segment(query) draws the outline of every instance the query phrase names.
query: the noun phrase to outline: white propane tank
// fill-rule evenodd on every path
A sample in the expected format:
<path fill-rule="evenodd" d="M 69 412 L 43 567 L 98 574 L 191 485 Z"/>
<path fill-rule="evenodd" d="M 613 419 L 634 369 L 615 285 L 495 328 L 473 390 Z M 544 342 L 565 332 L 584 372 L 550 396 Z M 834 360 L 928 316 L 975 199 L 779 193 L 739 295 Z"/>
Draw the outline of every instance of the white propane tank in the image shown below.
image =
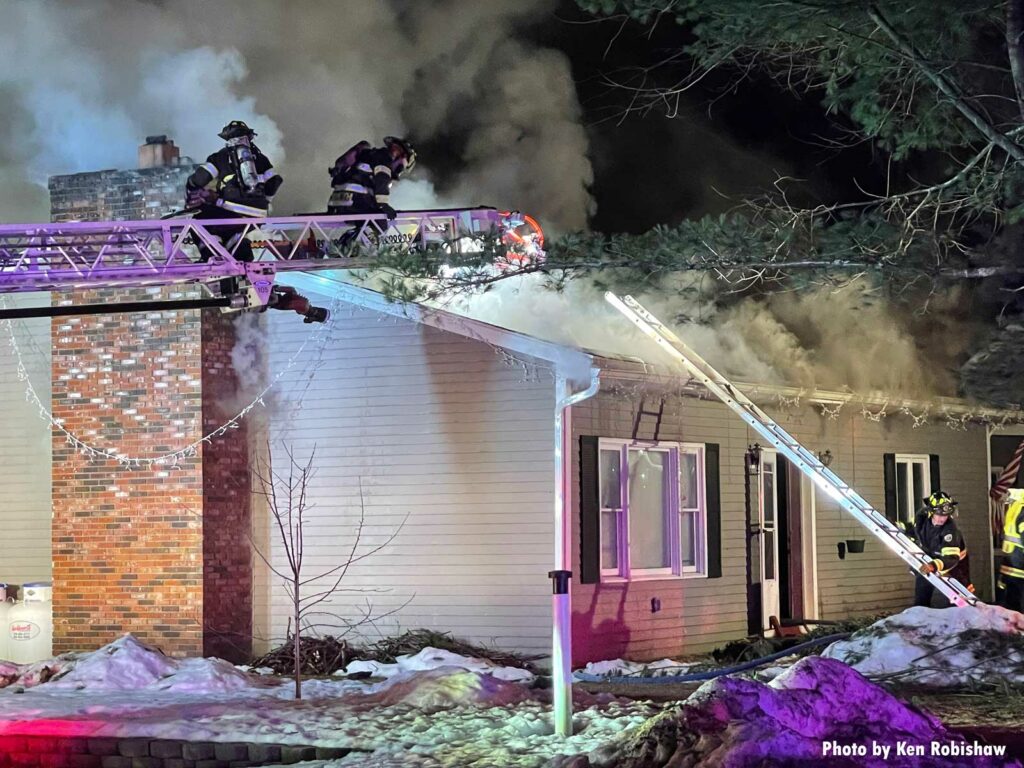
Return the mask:
<path fill-rule="evenodd" d="M 52 584 L 47 582 L 37 582 L 22 585 L 22 601 L 15 604 L 9 610 L 6 623 L 9 660 L 21 664 L 31 663 L 52 657 Z"/>
<path fill-rule="evenodd" d="M 0 627 L 4 631 L 0 631 L 0 660 L 9 660 L 8 625 L 8 615 L 13 603 L 13 596 L 14 590 L 8 584 L 0 583 Z"/>

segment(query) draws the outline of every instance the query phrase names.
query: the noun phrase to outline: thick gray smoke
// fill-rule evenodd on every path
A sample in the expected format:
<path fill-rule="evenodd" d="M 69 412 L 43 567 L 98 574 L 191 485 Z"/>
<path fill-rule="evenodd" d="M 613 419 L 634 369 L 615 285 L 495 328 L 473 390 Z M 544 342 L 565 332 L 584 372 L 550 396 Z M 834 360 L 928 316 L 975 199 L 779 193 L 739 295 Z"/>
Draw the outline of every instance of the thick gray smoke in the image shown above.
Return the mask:
<path fill-rule="evenodd" d="M 683 277 L 682 283 L 690 282 L 694 291 L 639 294 L 635 297 L 681 336 L 690 346 L 721 371 L 741 381 L 798 386 L 811 391 L 818 389 L 920 398 L 958 394 L 953 360 L 964 354 L 972 325 L 945 311 L 961 302 L 958 292 L 938 298 L 934 313 L 919 317 L 910 309 L 874 299 L 866 283 L 855 284 L 842 291 L 823 289 L 778 294 L 766 300 L 743 300 L 724 307 L 716 300 L 714 287 L 700 286 L 701 279 Z M 576 281 L 560 294 L 543 288 L 535 276 L 500 283 L 487 293 L 461 300 L 454 309 L 483 320 L 561 343 L 671 366 L 663 352 L 611 306 L 589 281 Z"/>
<path fill-rule="evenodd" d="M 543 17 L 554 0 L 491 0 L 475 3 L 435 0 L 368 2 L 357 0 L 223 0 L 215 4 L 201 0 L 95 0 L 89 3 L 0 0 L 0 93 L 4 106 L 0 123 L 0 220 L 46 219 L 45 183 L 47 175 L 135 166 L 135 147 L 149 134 L 167 133 L 185 153 L 201 160 L 222 144 L 215 134 L 229 119 L 245 119 L 260 133 L 257 141 L 287 179 L 275 205 L 279 213 L 322 210 L 330 189 L 326 169 L 342 150 L 364 137 L 377 143 L 386 134 L 406 134 L 423 143 L 444 136 L 459 136 L 460 157 L 447 158 L 444 168 L 424 155 L 416 181 L 395 189 L 400 203 L 483 203 L 527 210 L 557 229 L 583 228 L 591 201 L 585 186 L 592 180 L 586 140 L 566 57 L 515 38 L 518 23 Z M 443 186 L 436 195 L 432 180 Z"/>
<path fill-rule="evenodd" d="M 425 148 L 417 174 L 395 187 L 397 208 L 485 204 L 528 211 L 551 232 L 584 228 L 592 202 L 586 189 L 592 179 L 587 140 L 567 58 L 557 51 L 538 47 L 518 32 L 521 24 L 541 22 L 557 0 L 295 0 L 90 0 L 0 1 L 0 221 L 47 219 L 47 175 L 136 166 L 136 147 L 146 135 L 166 133 L 189 155 L 200 160 L 223 144 L 215 134 L 230 119 L 244 119 L 260 133 L 257 141 L 286 177 L 275 204 L 277 213 L 323 210 L 329 191 L 328 165 L 354 141 L 406 133 Z M 838 295 L 802 294 L 708 310 L 715 302 L 645 297 L 655 312 L 710 321 L 681 328 L 698 350 L 740 378 L 834 388 L 953 393 L 952 377 L 935 361 L 955 357 L 964 332 L 944 333 L 933 320 L 921 322 L 882 303 L 869 304 L 852 291 Z M 596 292 L 581 283 L 561 297 L 527 285 L 516 295 L 509 284 L 473 301 L 466 311 L 497 323 L 603 350 L 630 351 L 637 343 Z M 930 356 L 922 341 L 936 338 L 942 356 Z M 723 161 L 717 152 L 709 175 L 720 172 Z"/>

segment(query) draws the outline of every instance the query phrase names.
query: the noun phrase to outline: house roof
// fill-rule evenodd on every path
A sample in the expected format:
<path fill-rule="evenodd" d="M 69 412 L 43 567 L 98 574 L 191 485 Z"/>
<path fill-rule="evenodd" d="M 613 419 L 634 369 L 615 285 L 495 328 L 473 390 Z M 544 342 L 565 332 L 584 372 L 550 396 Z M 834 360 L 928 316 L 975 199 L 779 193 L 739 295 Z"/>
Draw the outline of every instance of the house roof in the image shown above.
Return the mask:
<path fill-rule="evenodd" d="M 590 369 L 599 369 L 602 381 L 637 385 L 697 396 L 706 396 L 706 390 L 676 366 L 662 361 L 653 362 L 638 356 L 627 356 L 551 342 L 446 310 L 409 302 L 390 301 L 382 294 L 338 279 L 325 272 L 310 273 L 286 272 L 278 275 L 276 280 L 302 291 L 312 292 L 384 314 L 401 318 L 555 364 L 561 375 L 580 383 L 590 380 Z M 891 408 L 890 414 L 905 409 L 919 414 L 929 412 L 939 415 L 964 416 L 996 422 L 1024 422 L 1024 411 L 1019 408 L 996 408 L 980 406 L 958 398 L 935 397 L 926 400 L 910 399 L 881 392 L 866 394 L 815 389 L 811 391 L 797 387 L 757 382 L 747 382 L 734 378 L 732 382 L 754 401 L 790 400 L 832 407 L 850 403 Z"/>
<path fill-rule="evenodd" d="M 278 282 L 306 291 L 338 299 L 363 308 L 411 321 L 555 364 L 561 374 L 574 381 L 589 382 L 591 369 L 595 366 L 595 355 L 584 350 L 551 342 L 445 310 L 410 302 L 390 301 L 383 294 L 336 279 L 323 272 L 311 273 L 288 272 L 277 275 Z"/>

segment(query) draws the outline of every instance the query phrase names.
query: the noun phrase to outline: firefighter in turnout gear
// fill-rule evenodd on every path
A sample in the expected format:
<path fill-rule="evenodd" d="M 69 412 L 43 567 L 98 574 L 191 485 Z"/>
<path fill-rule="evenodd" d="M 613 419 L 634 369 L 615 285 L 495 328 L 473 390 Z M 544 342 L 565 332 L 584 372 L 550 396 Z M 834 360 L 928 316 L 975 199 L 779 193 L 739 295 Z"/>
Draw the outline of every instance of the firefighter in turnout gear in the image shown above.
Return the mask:
<path fill-rule="evenodd" d="M 226 141 L 226 146 L 208 157 L 186 181 L 186 209 L 197 211 L 195 219 L 213 219 L 256 218 L 268 216 L 269 201 L 279 189 L 283 181 L 268 159 L 253 142 L 256 133 L 242 121 L 235 120 L 227 124 L 218 135 Z M 234 249 L 235 258 L 241 261 L 252 261 L 253 255 L 248 240 L 241 237 L 245 226 L 213 226 L 206 230 L 219 239 L 229 251 Z M 203 261 L 209 260 L 209 250 L 200 246 Z"/>
<path fill-rule="evenodd" d="M 1004 523 L 1002 547 L 1003 557 L 1000 569 L 998 588 L 1001 592 L 1000 604 L 1007 608 L 1024 613 L 1024 539 L 1024 491 L 1010 490 L 1011 504 L 1007 510 Z"/>
<path fill-rule="evenodd" d="M 328 170 L 331 177 L 333 191 L 328 204 L 328 215 L 384 213 L 390 221 L 397 214 L 390 204 L 390 190 L 393 182 L 412 169 L 416 162 L 416 153 L 410 142 L 401 138 L 389 136 L 384 138 L 384 147 L 373 148 L 367 141 L 361 141 L 342 154 Z"/>
<path fill-rule="evenodd" d="M 923 508 L 918 511 L 913 528 L 901 523 L 900 527 L 917 543 L 932 560 L 920 568 L 921 574 L 915 580 L 915 606 L 930 606 L 936 595 L 935 589 L 924 577 L 930 573 L 939 573 L 944 576 L 956 579 L 973 593 L 973 587 L 970 583 L 968 559 L 966 542 L 954 519 L 958 502 L 942 491 L 935 491 L 925 499 Z M 943 607 L 948 607 L 949 603 L 944 601 Z"/>

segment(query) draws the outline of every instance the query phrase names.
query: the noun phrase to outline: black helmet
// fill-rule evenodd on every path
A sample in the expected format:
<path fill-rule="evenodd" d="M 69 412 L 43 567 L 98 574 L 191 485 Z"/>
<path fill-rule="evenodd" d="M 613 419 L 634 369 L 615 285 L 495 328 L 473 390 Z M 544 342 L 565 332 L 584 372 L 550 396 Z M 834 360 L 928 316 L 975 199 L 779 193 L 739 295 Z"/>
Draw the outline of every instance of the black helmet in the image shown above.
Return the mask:
<path fill-rule="evenodd" d="M 939 490 L 934 492 L 924 500 L 925 506 L 929 515 L 940 514 L 950 515 L 955 513 L 958 502 L 943 491 Z"/>
<path fill-rule="evenodd" d="M 391 136 L 386 136 L 383 141 L 385 145 L 389 150 L 394 146 L 398 146 L 402 151 L 405 156 L 405 161 L 403 166 L 397 171 L 396 176 L 411 171 L 415 165 L 417 157 L 416 151 L 412 145 L 407 139 Z"/>
<path fill-rule="evenodd" d="M 254 130 L 249 127 L 244 121 L 234 120 L 224 126 L 218 135 L 221 139 L 228 140 L 247 136 L 251 138 L 257 135 Z"/>

